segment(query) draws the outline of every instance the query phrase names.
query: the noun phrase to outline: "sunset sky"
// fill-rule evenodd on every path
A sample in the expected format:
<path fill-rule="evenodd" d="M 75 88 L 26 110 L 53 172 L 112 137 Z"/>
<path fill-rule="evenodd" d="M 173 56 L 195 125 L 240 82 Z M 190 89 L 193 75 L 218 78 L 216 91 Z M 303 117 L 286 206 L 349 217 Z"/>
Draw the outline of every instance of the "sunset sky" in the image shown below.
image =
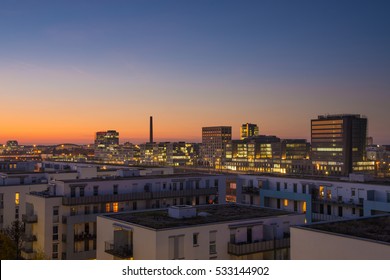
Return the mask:
<path fill-rule="evenodd" d="M 369 133 L 377 144 L 390 144 L 390 1 L 344 1 L 340 0 L 308 1 L 185 0 L 71 1 L 21 1 L 1 0 L 0 8 L 0 144 L 14 138 L 23 144 L 76 143 L 93 143 L 95 131 L 114 129 L 119 131 L 121 140 L 139 143 L 148 140 L 149 116 L 154 115 L 155 141 L 201 141 L 201 126 L 229 125 L 233 127 L 234 138 L 238 138 L 239 128 L 242 123 L 251 122 L 259 125 L 261 134 L 277 135 L 282 138 L 310 138 L 310 120 L 322 114 L 349 113 L 366 115 L 369 121 Z"/>

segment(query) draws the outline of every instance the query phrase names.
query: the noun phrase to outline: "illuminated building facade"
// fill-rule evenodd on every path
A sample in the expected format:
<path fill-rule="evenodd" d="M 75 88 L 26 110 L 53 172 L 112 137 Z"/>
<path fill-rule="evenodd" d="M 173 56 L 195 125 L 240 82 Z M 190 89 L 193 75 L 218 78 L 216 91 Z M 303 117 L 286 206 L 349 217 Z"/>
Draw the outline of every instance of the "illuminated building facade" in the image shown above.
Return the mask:
<path fill-rule="evenodd" d="M 214 127 L 202 127 L 202 143 L 201 154 L 204 164 L 210 166 L 214 166 L 221 165 L 225 155 L 226 144 L 230 143 L 232 136 L 232 126 L 216 126 Z"/>
<path fill-rule="evenodd" d="M 117 151 L 119 144 L 119 134 L 117 131 L 113 130 L 107 130 L 109 131 L 100 132 L 96 132 L 95 145 L 95 157 L 103 159 L 109 159 L 116 156 L 117 155 Z"/>
<path fill-rule="evenodd" d="M 354 167 L 359 171 L 359 163 L 364 166 L 360 172 L 364 170 L 366 154 L 367 122 L 367 118 L 357 115 L 325 115 L 323 116 L 318 116 L 318 119 L 311 120 L 311 157 L 313 164 L 315 174 L 345 176 L 353 172 Z"/>
<path fill-rule="evenodd" d="M 242 125 L 240 129 L 241 140 L 251 137 L 255 137 L 259 135 L 259 127 L 255 124 L 247 123 Z"/>

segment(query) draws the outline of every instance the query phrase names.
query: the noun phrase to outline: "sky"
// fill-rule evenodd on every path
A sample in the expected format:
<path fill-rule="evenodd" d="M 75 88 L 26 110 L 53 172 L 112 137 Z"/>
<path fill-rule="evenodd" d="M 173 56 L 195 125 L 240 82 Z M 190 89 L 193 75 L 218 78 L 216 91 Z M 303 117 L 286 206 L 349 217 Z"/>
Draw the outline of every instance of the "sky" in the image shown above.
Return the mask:
<path fill-rule="evenodd" d="M 201 127 L 206 126 L 228 125 L 233 127 L 233 138 L 238 138 L 240 125 L 247 122 L 259 124 L 260 134 L 275 135 L 281 138 L 307 138 L 310 142 L 310 120 L 324 114 L 362 114 L 368 118 L 370 135 L 376 144 L 390 144 L 390 1 L 328 0 L 310 1 L 250 0 L 182 0 L 72 1 L 38 0 L 32 1 L 2 0 L 0 4 L 0 144 L 14 138 L 22 144 L 93 143 L 95 132 L 113 129 L 119 131 L 121 142 L 141 143 L 148 140 L 149 116 L 154 116 L 154 141 L 201 141 Z"/>

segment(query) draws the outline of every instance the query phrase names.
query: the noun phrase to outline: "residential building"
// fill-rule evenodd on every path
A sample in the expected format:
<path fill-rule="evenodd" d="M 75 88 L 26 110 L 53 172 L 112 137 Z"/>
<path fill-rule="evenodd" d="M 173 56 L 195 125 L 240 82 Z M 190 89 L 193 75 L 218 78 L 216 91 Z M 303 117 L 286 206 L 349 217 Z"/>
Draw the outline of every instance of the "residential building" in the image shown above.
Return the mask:
<path fill-rule="evenodd" d="M 199 205 L 219 202 L 224 204 L 226 188 L 225 177 L 221 175 L 197 174 L 184 174 L 141 176 L 134 174 L 134 170 L 118 170 L 115 176 L 94 177 L 93 171 L 85 167 L 86 175 L 75 179 L 55 180 L 49 181 L 47 191 L 31 192 L 26 195 L 26 214 L 23 220 L 29 225 L 25 227 L 27 236 L 31 236 L 31 241 L 27 243 L 23 252 L 23 257 L 27 259 L 34 258 L 35 251 L 43 251 L 49 259 L 96 259 L 97 234 L 96 227 L 96 217 L 103 213 L 115 213 L 145 209 L 158 209 L 180 204 Z"/>
<path fill-rule="evenodd" d="M 222 260 L 253 259 L 289 259 L 289 226 L 304 223 L 304 215 L 277 210 L 233 204 L 201 206 L 194 207 L 187 205 L 172 206 L 168 209 L 105 215 L 97 217 L 97 259 L 111 260 L 116 259 L 156 260 L 188 259 L 201 260 L 218 259 Z"/>
<path fill-rule="evenodd" d="M 382 216 L 368 217 L 350 220 L 331 222 L 325 222 L 308 225 L 296 226 L 291 226 L 291 259 L 296 260 L 390 260 L 390 215 Z"/>
<path fill-rule="evenodd" d="M 375 180 L 369 176 L 357 174 L 350 174 L 350 178 L 335 178 L 307 176 L 289 176 L 239 175 L 237 181 L 236 188 L 237 202 L 256 205 L 306 214 L 306 220 L 308 223 L 316 221 L 328 221 L 390 213 L 390 181 Z"/>

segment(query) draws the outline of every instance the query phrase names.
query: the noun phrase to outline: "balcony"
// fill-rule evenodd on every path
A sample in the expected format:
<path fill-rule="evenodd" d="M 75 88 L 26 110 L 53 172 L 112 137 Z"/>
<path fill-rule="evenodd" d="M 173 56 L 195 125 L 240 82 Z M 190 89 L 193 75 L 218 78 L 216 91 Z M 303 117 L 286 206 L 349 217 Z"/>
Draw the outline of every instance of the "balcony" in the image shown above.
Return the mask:
<path fill-rule="evenodd" d="M 22 215 L 22 221 L 26 223 L 37 223 L 38 217 L 37 219 L 37 215 Z"/>
<path fill-rule="evenodd" d="M 74 235 L 74 240 L 75 242 L 79 241 L 92 240 L 96 238 L 96 234 L 86 233 L 80 233 L 82 234 L 78 234 Z"/>
<path fill-rule="evenodd" d="M 242 189 L 242 193 L 245 194 L 249 194 L 260 195 L 260 190 L 259 188 L 249 187 L 245 187 L 245 185 Z"/>
<path fill-rule="evenodd" d="M 284 238 L 282 239 L 272 240 L 250 243 L 238 243 L 236 244 L 232 243 L 228 243 L 228 253 L 232 255 L 239 256 L 245 255 L 262 252 L 270 251 L 278 249 L 289 248 L 290 246 L 290 238 Z"/>
<path fill-rule="evenodd" d="M 109 254 L 118 258 L 125 259 L 132 258 L 133 256 L 133 251 L 131 246 L 127 244 L 121 245 L 116 245 L 110 242 L 105 242 L 105 251 L 108 255 Z"/>
<path fill-rule="evenodd" d="M 132 193 L 112 195 L 87 196 L 85 197 L 63 197 L 63 204 L 68 206 L 90 204 L 97 204 L 104 203 L 117 202 L 137 200 L 146 200 L 163 198 L 178 197 L 192 196 L 203 195 L 212 195 L 217 193 L 217 188 L 202 188 L 198 189 L 178 190 L 174 191 L 166 190 L 168 191 L 150 192 L 146 192 Z"/>
<path fill-rule="evenodd" d="M 37 241 L 37 237 L 34 235 L 28 235 L 24 236 L 23 240 L 26 242 L 32 242 Z"/>

